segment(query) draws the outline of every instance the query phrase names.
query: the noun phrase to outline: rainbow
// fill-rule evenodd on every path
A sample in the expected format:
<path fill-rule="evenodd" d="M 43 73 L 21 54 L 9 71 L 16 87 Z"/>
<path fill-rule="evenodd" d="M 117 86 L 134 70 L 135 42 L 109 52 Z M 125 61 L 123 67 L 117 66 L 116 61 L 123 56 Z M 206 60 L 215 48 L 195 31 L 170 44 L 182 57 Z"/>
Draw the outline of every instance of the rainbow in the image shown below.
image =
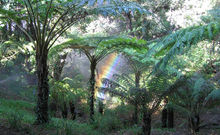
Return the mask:
<path fill-rule="evenodd" d="M 101 71 L 100 69 L 98 76 L 97 74 L 96 85 L 99 89 L 99 87 L 103 87 L 102 83 L 102 79 L 105 78 L 110 78 L 112 77 L 112 73 L 114 69 L 115 69 L 119 62 L 119 56 L 117 53 L 113 53 L 109 55 L 102 66 L 101 67 Z"/>

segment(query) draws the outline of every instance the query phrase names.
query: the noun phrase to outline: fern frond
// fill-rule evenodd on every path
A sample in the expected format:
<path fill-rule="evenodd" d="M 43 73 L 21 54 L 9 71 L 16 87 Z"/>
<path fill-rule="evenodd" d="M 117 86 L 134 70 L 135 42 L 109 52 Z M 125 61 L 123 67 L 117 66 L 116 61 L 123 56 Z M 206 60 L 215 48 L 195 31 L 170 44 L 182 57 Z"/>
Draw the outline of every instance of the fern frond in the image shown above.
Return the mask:
<path fill-rule="evenodd" d="M 147 10 L 137 3 L 136 2 L 132 2 L 117 0 L 83 0 L 75 3 L 76 6 L 79 7 L 86 7 L 84 6 L 92 7 L 89 12 L 89 13 L 94 14 L 101 14 L 105 16 L 112 15 L 119 15 L 123 13 L 127 13 L 131 12 L 133 14 L 137 12 L 141 14 L 152 14 L 151 12 Z"/>
<path fill-rule="evenodd" d="M 118 75 L 120 74 L 114 74 L 113 76 L 113 80 L 118 81 L 116 82 L 120 82 L 120 84 L 122 84 L 124 86 L 129 87 L 127 88 L 133 87 L 135 82 L 127 75 L 125 74 Z"/>
<path fill-rule="evenodd" d="M 180 30 L 165 37 L 162 41 L 157 43 L 153 48 L 149 50 L 147 56 L 152 56 L 152 55 L 156 57 L 166 55 L 156 64 L 155 69 L 156 71 L 165 67 L 170 59 L 177 54 L 182 53 L 184 48 L 187 49 L 185 48 L 189 49 L 191 46 L 196 44 L 201 41 L 206 40 L 213 40 L 220 32 L 220 23 L 216 22 L 212 22 L 207 25 L 201 26 L 195 26 L 188 28 Z"/>
<path fill-rule="evenodd" d="M 108 87 L 113 89 L 120 88 L 124 91 L 128 91 L 128 89 L 120 84 L 116 81 L 105 78 L 103 78 L 102 81 L 103 84 Z"/>
<path fill-rule="evenodd" d="M 218 90 L 214 90 L 210 93 L 209 94 L 205 99 L 205 101 L 206 103 L 210 101 L 212 102 L 213 101 L 220 101 L 220 89 L 216 89 Z"/>

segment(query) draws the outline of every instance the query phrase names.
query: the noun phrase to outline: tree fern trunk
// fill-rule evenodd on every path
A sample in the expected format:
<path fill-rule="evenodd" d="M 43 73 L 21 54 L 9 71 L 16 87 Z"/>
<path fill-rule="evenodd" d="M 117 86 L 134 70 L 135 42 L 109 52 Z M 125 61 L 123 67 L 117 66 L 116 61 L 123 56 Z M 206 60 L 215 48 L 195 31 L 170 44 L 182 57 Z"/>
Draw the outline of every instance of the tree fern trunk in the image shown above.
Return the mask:
<path fill-rule="evenodd" d="M 165 106 L 162 111 L 162 128 L 167 128 L 167 114 L 168 116 L 167 112 L 167 108 Z"/>
<path fill-rule="evenodd" d="M 135 87 L 139 88 L 140 86 L 140 82 L 141 72 L 139 71 L 138 70 L 135 74 Z"/>
<path fill-rule="evenodd" d="M 102 114 L 103 114 L 104 110 L 104 106 L 103 101 L 99 101 L 99 113 Z"/>
<path fill-rule="evenodd" d="M 168 110 L 168 128 L 174 128 L 174 111 L 172 107 L 169 107 Z"/>
<path fill-rule="evenodd" d="M 75 120 L 76 117 L 75 106 L 73 102 L 69 102 L 70 110 L 72 116 L 72 120 Z"/>
<path fill-rule="evenodd" d="M 195 134 L 198 132 L 199 132 L 200 118 L 199 114 L 197 114 L 189 118 L 189 128 L 190 128 L 192 133 Z"/>
<path fill-rule="evenodd" d="M 63 118 L 67 118 L 68 113 L 68 109 L 66 103 L 63 104 L 62 112 L 62 116 Z"/>
<path fill-rule="evenodd" d="M 151 133 L 151 114 L 146 111 L 144 111 L 143 114 L 143 126 L 142 124 L 143 135 L 150 135 Z"/>
<path fill-rule="evenodd" d="M 92 61 L 90 67 L 91 74 L 90 77 L 90 82 L 89 80 L 90 84 L 90 93 L 91 91 L 90 98 L 90 119 L 93 120 L 95 119 L 93 119 L 94 111 L 94 103 L 95 89 L 95 73 L 96 65 L 96 61 Z"/>
<path fill-rule="evenodd" d="M 41 51 L 38 49 L 37 48 L 36 55 L 37 68 L 38 86 L 38 91 L 37 106 L 36 111 L 37 117 L 36 124 L 40 124 L 48 122 L 48 101 L 49 93 L 48 76 L 48 71 L 47 58 L 48 52 L 47 50 Z"/>
<path fill-rule="evenodd" d="M 136 124 L 138 124 L 138 105 L 136 103 L 135 105 L 134 118 L 135 125 Z"/>
<path fill-rule="evenodd" d="M 135 74 L 135 87 L 139 88 L 140 86 L 140 82 L 141 72 L 139 71 L 138 70 Z M 134 116 L 134 121 L 136 125 L 138 122 L 138 105 L 137 104 L 139 103 L 135 103 L 135 107 Z"/>

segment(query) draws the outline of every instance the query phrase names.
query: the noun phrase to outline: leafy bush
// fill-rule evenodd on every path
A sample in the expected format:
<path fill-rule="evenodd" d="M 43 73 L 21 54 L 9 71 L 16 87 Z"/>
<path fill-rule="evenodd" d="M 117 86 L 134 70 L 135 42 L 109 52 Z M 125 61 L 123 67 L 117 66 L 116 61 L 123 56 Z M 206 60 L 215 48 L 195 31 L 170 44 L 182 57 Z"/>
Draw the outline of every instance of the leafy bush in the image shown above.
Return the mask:
<path fill-rule="evenodd" d="M 114 109 L 114 113 L 117 117 L 123 124 L 126 128 L 127 127 L 130 126 L 134 124 L 133 116 L 134 112 L 134 106 L 130 105 L 121 105 L 119 106 Z"/>
<path fill-rule="evenodd" d="M 7 116 L 7 120 L 9 124 L 10 128 L 16 129 L 19 130 L 21 129 L 21 126 L 24 115 L 23 115 L 20 113 L 16 111 L 13 111 L 9 112 Z"/>
<path fill-rule="evenodd" d="M 82 123 L 77 123 L 73 121 L 70 121 L 66 120 L 68 121 L 64 120 L 66 121 L 59 119 L 52 119 L 52 122 L 50 123 L 49 124 L 50 127 L 58 129 L 57 130 L 57 135 L 100 135 L 102 134 L 98 132 L 93 129 L 92 126 L 86 123 L 80 124 Z"/>
<path fill-rule="evenodd" d="M 107 110 L 104 114 L 105 115 L 101 115 L 99 114 L 95 115 L 94 121 L 93 124 L 94 128 L 97 129 L 102 132 L 110 132 L 114 130 L 114 131 L 119 129 L 123 127 L 123 125 L 119 118 L 116 115 L 115 117 L 114 111 Z"/>
<path fill-rule="evenodd" d="M 136 126 L 138 125 L 134 125 L 134 126 L 127 129 L 120 130 L 120 134 L 122 135 L 126 134 L 127 135 L 141 135 L 142 134 L 142 130 L 141 127 Z"/>

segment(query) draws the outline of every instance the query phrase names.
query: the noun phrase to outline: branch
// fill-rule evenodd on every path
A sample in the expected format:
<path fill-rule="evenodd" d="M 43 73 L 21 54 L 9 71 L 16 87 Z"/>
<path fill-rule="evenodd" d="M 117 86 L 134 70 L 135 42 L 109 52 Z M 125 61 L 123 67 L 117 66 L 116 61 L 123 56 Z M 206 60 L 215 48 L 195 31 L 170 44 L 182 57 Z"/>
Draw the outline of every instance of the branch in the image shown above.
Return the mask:
<path fill-rule="evenodd" d="M 14 22 L 15 22 L 17 26 L 18 26 L 20 30 L 24 32 L 35 46 L 36 46 L 36 44 L 34 40 L 31 36 L 32 35 L 28 34 L 28 33 L 23 27 L 22 29 L 22 25 L 21 27 L 17 22 L 13 21 Z M 15 27 L 14 25 L 13 27 Z M 12 21 L 12 20 L 11 19 L 11 21 Z"/>
<path fill-rule="evenodd" d="M 52 40 L 50 37 L 52 33 L 56 27 L 57 25 L 64 16 L 68 14 L 67 13 L 70 11 L 66 10 L 58 19 L 55 23 L 50 31 L 46 40 L 46 44 L 47 42 L 49 45 L 50 40 Z"/>
<path fill-rule="evenodd" d="M 48 49 L 49 51 L 50 49 L 61 35 L 69 28 L 73 25 L 72 24 L 70 25 L 63 30 L 54 40 L 49 46 Z M 47 45 L 47 42 L 46 43 Z M 48 43 L 49 45 L 49 42 Z"/>
<path fill-rule="evenodd" d="M 35 30 L 36 33 L 34 34 L 38 35 L 36 37 L 40 37 L 38 36 L 39 34 L 37 30 L 38 29 L 35 21 L 36 21 L 35 15 L 33 9 L 32 5 L 31 4 L 30 0 L 27 0 L 31 10 L 33 16 L 34 22 L 33 20 L 34 24 Z M 28 10 L 28 6 L 25 1 L 25 0 L 24 1 L 24 2 L 27 7 L 26 7 Z M 35 39 L 38 40 L 37 38 Z M 31 17 L 31 16 L 30 15 L 30 17 Z"/>
<path fill-rule="evenodd" d="M 82 49 L 85 54 L 91 63 L 92 61 L 92 57 L 89 52 L 90 51 L 85 50 L 87 49 Z"/>
<path fill-rule="evenodd" d="M 30 18 L 30 23 L 33 27 L 34 28 L 34 32 L 35 34 L 36 36 L 37 35 L 36 26 L 34 22 L 35 20 L 32 19 L 32 16 L 34 17 L 34 15 L 32 15 L 31 14 L 28 8 L 28 6 L 24 0 L 24 2 L 25 6 L 27 10 L 29 18 Z M 37 37 L 35 36 L 35 37 L 37 41 Z M 35 25 L 33 25 L 33 24 L 34 24 Z"/>
<path fill-rule="evenodd" d="M 47 22 L 49 24 L 47 20 L 48 20 L 49 13 L 52 6 L 52 4 L 53 0 L 51 0 L 47 11 L 46 13 L 46 17 L 43 25 L 43 29 L 42 40 L 44 37 L 46 32 L 46 28 Z M 45 39 L 42 41 L 45 42 Z"/>

